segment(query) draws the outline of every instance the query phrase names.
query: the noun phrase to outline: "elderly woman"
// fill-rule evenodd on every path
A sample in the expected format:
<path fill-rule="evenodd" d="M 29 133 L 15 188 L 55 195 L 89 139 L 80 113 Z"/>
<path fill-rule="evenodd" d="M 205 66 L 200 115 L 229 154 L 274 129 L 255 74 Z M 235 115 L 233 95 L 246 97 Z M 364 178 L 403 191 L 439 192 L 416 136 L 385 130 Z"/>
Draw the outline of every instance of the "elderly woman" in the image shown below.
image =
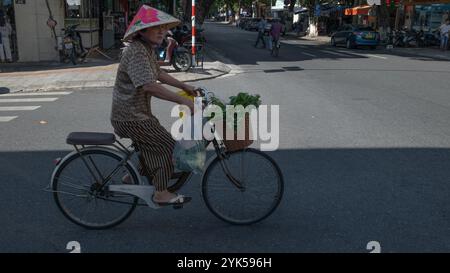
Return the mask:
<path fill-rule="evenodd" d="M 158 80 L 162 83 L 182 89 L 195 96 L 195 87 L 180 82 L 160 69 L 158 65 L 155 50 L 162 42 L 168 30 L 181 22 L 173 17 L 149 6 L 143 5 L 138 12 L 131 23 L 123 39 L 128 42 L 123 52 L 118 70 L 114 89 L 111 116 L 111 122 L 116 134 L 122 137 L 130 138 L 140 151 L 144 166 L 140 165 L 140 173 L 144 176 L 146 170 L 153 174 L 154 178 L 152 182 L 155 187 L 155 192 L 153 198 L 154 202 L 161 205 L 168 205 L 184 203 L 191 201 L 189 197 L 172 193 L 167 190 L 167 184 L 173 172 L 172 156 L 174 141 L 171 135 L 159 122 L 150 109 L 150 99 L 154 97 L 188 106 L 193 114 L 194 105 L 192 101 L 169 90 L 157 82 Z M 124 183 L 131 178 L 124 177 Z"/>

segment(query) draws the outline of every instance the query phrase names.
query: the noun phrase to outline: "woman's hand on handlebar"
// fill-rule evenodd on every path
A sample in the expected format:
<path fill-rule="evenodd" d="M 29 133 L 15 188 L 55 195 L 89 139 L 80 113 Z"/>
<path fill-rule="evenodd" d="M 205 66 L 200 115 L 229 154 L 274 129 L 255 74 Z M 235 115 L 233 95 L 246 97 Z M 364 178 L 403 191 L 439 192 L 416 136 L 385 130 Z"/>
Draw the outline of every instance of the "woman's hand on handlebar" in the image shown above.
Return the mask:
<path fill-rule="evenodd" d="M 202 96 L 201 91 L 201 89 L 187 84 L 185 84 L 183 88 L 183 90 L 184 90 L 188 93 L 193 96 Z"/>

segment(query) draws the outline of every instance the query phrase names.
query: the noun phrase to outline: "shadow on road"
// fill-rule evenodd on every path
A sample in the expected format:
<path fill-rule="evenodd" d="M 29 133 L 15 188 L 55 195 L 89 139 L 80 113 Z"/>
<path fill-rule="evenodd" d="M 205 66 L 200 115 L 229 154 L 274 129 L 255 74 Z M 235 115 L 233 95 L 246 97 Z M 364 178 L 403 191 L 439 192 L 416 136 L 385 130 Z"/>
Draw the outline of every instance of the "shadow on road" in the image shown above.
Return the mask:
<path fill-rule="evenodd" d="M 10 89 L 6 87 L 0 87 L 0 96 L 2 94 L 6 94 L 10 93 Z"/>
<path fill-rule="evenodd" d="M 69 240 L 79 240 L 85 252 L 300 252 L 366 252 L 366 243 L 375 240 L 380 242 L 384 252 L 441 252 L 450 250 L 450 205 L 449 201 L 450 185 L 450 148 L 386 148 L 382 149 L 308 149 L 282 150 L 269 153 L 277 162 L 283 171 L 285 182 L 285 196 L 278 210 L 261 224 L 241 227 L 228 225 L 215 218 L 205 207 L 200 195 L 199 176 L 195 178 L 181 191 L 194 197 L 192 204 L 182 210 L 152 210 L 140 207 L 130 219 L 114 229 L 102 231 L 88 231 L 74 225 L 64 218 L 57 208 L 50 194 L 41 190 L 48 184 L 54 166 L 52 162 L 54 158 L 63 156 L 69 151 L 27 152 L 0 152 L 0 161 L 2 180 L 0 187 L 0 214 L 4 227 L 0 237 L 2 252 L 18 251 L 33 252 L 66 252 L 65 245 Z"/>

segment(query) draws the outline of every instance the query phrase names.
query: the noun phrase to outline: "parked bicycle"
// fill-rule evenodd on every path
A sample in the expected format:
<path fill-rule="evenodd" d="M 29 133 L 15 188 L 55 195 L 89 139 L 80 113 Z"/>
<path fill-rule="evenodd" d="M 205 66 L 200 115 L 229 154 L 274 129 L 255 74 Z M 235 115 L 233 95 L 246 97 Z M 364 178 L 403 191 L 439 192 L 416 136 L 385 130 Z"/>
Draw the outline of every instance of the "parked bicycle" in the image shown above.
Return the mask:
<path fill-rule="evenodd" d="M 89 229 L 105 229 L 118 225 L 127 219 L 137 206 L 147 206 L 154 209 L 162 208 L 152 201 L 152 196 L 154 189 L 152 185 L 152 174 L 147 172 L 148 186 L 139 174 L 132 160 L 133 156 L 139 152 L 134 144 L 127 147 L 117 140 L 114 134 L 100 133 L 72 132 L 65 141 L 76 149 L 61 159 L 54 160 L 56 165 L 50 182 L 49 189 L 53 194 L 54 200 L 64 216 L 74 223 Z M 220 137 L 214 131 L 214 140 L 205 142 L 206 146 L 213 144 L 215 155 L 209 159 L 205 166 L 201 182 L 202 196 L 207 207 L 216 217 L 231 224 L 242 225 L 252 224 L 263 220 L 273 213 L 280 203 L 283 195 L 284 187 L 283 176 L 276 162 L 267 154 L 252 148 L 246 148 L 235 151 L 229 152 Z M 191 173 L 183 172 L 174 174 L 169 185 L 169 191 L 176 192 L 189 181 Z M 211 93 L 204 90 L 203 97 L 206 104 L 210 103 Z M 131 178 L 131 182 L 126 184 L 121 180 L 126 174 Z M 172 205 L 177 209 L 182 208 L 184 204 Z"/>

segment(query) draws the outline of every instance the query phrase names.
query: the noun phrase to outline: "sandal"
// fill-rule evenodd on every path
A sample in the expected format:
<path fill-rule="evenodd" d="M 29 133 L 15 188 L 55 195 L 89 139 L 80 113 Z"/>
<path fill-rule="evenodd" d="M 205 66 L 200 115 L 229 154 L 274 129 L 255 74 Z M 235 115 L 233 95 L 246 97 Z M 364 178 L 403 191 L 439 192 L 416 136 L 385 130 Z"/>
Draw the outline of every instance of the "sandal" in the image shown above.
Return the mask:
<path fill-rule="evenodd" d="M 122 179 L 122 183 L 125 184 L 133 184 L 131 178 L 132 177 L 128 174 L 127 174 L 123 176 Z"/>
<path fill-rule="evenodd" d="M 178 195 L 167 202 L 158 202 L 154 201 L 154 194 L 152 197 L 152 201 L 156 204 L 160 206 L 168 206 L 172 205 L 176 206 L 178 205 L 182 205 L 191 201 L 192 198 L 190 197 L 185 197 L 187 196 L 176 194 Z"/>

